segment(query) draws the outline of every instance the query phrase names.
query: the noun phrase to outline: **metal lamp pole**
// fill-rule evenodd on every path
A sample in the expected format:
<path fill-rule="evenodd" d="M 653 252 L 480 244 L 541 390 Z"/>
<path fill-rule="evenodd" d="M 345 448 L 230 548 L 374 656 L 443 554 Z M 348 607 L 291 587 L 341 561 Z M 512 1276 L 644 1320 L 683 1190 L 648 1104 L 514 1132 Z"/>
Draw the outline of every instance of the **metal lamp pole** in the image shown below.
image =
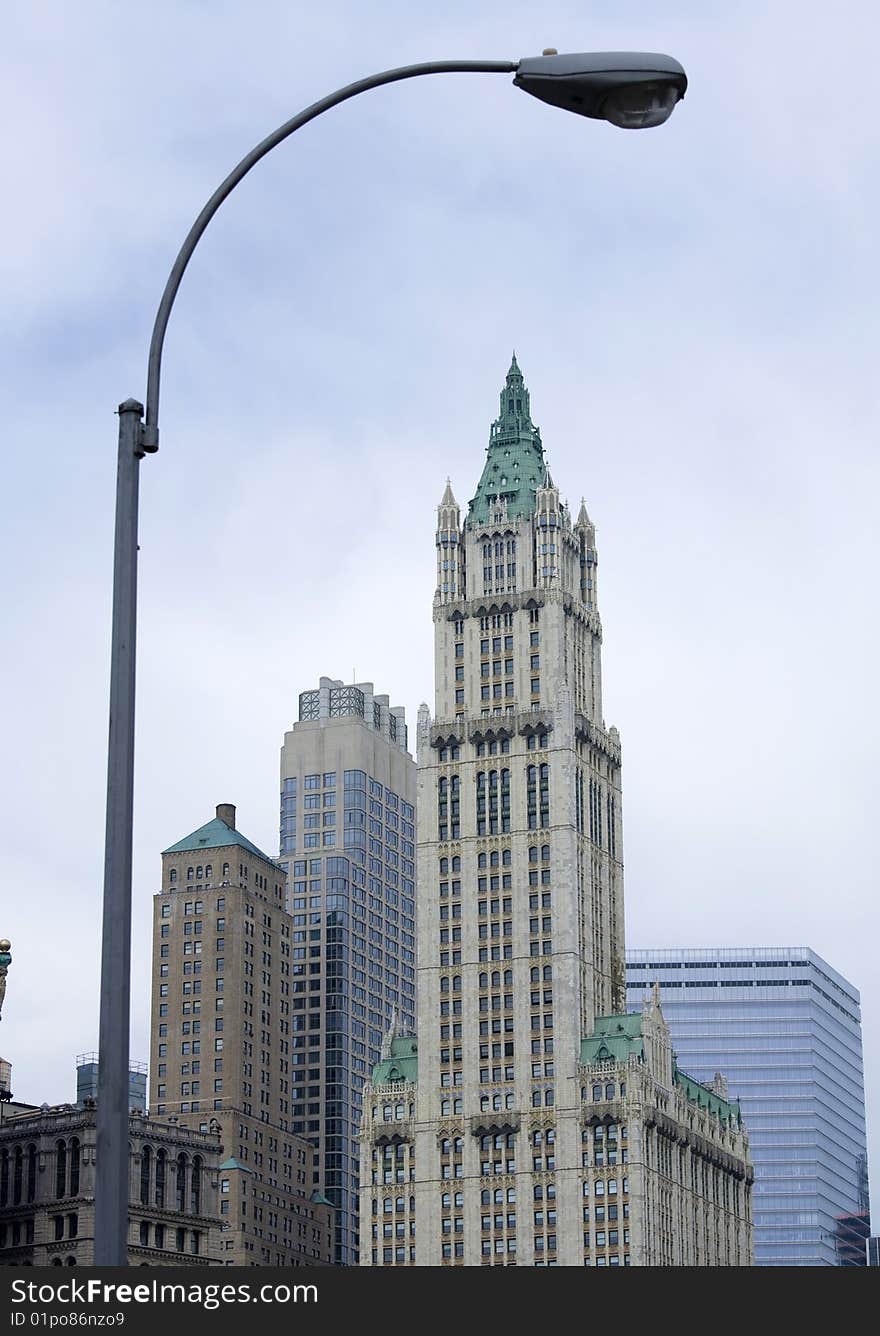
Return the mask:
<path fill-rule="evenodd" d="M 162 349 L 170 313 L 185 270 L 199 240 L 221 204 L 258 161 L 300 127 L 336 105 L 375 87 L 424 75 L 447 73 L 514 73 L 514 84 L 542 100 L 590 118 L 607 120 L 624 128 L 643 128 L 663 123 L 687 88 L 687 79 L 680 64 L 668 56 L 641 53 L 602 53 L 563 55 L 547 50 L 542 57 L 518 61 L 449 61 L 420 63 L 375 74 L 337 90 L 287 121 L 243 158 L 212 195 L 196 219 L 176 258 L 158 308 L 149 349 L 146 408 L 133 398 L 120 403 L 113 584 L 109 738 L 105 846 L 97 1120 L 94 1265 L 127 1265 L 129 1186 L 129 1111 L 128 1104 L 136 631 L 138 489 L 140 458 L 158 450 L 158 413 Z"/>

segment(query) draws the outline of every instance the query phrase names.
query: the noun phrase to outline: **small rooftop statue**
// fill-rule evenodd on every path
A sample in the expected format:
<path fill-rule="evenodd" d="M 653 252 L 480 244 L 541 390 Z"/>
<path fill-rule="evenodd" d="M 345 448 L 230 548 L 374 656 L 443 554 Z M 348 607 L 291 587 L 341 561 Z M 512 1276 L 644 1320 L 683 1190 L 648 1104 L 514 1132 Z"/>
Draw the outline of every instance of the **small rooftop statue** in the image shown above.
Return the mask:
<path fill-rule="evenodd" d="M 2 1013 L 2 1006 L 6 990 L 6 980 L 8 969 L 12 959 L 11 952 L 11 943 L 7 938 L 0 940 L 0 1013 Z"/>

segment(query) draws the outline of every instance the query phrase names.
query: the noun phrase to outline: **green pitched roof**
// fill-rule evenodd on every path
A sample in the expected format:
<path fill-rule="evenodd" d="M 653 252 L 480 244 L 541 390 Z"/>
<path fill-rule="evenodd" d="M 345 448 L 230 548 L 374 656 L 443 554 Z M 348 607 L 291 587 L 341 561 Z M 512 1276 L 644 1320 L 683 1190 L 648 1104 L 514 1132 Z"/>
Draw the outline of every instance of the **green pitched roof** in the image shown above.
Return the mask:
<path fill-rule="evenodd" d="M 596 1018 L 593 1034 L 581 1041 L 580 1062 L 586 1066 L 605 1059 L 623 1063 L 630 1055 L 645 1060 L 641 1013 L 628 1013 Z M 673 1053 L 673 1080 L 682 1090 L 688 1100 L 707 1109 L 725 1123 L 733 1119 L 738 1123 L 742 1123 L 740 1103 L 723 1099 L 709 1088 L 680 1070 Z"/>
<path fill-rule="evenodd" d="M 546 466 L 539 431 L 531 422 L 529 393 L 514 355 L 500 397 L 500 414 L 491 427 L 486 463 L 468 514 L 469 524 L 481 524 L 488 520 L 492 502 L 497 497 L 504 497 L 507 502 L 507 513 L 510 518 L 529 516 L 535 512 L 535 490 L 543 481 Z"/>
<path fill-rule="evenodd" d="M 742 1123 L 741 1109 L 738 1101 L 725 1100 L 703 1084 L 681 1071 L 674 1062 L 674 1081 L 683 1091 L 687 1099 L 701 1107 L 708 1108 L 711 1113 L 726 1123 L 733 1120 L 740 1124 Z"/>
<path fill-rule="evenodd" d="M 229 826 L 219 818 L 215 818 L 210 821 L 183 839 L 162 852 L 166 854 L 232 846 L 240 846 L 270 863 L 274 861 L 243 836 L 240 832 Z"/>
<path fill-rule="evenodd" d="M 631 1055 L 644 1059 L 644 1049 L 641 1027 L 642 1019 L 638 1012 L 596 1018 L 592 1035 L 581 1040 L 580 1062 L 586 1065 L 605 1060 L 624 1061 Z"/>
<path fill-rule="evenodd" d="M 372 1069 L 372 1084 L 377 1085 L 399 1081 L 416 1082 L 418 1069 L 417 1040 L 412 1036 L 394 1037 L 391 1044 L 391 1057 L 380 1060 Z"/>
<path fill-rule="evenodd" d="M 240 1162 L 234 1157 L 230 1157 L 219 1166 L 219 1171 L 237 1170 L 249 1173 L 255 1172 Z"/>

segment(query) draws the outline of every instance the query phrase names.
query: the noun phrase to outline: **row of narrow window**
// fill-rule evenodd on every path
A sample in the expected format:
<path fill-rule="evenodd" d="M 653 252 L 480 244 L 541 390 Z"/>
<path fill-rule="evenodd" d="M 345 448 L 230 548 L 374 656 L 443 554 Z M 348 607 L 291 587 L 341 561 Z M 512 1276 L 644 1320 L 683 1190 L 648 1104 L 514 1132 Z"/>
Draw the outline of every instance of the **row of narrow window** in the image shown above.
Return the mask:
<path fill-rule="evenodd" d="M 476 778 L 476 818 L 478 835 L 504 833 L 510 832 L 510 770 L 478 771 Z M 530 829 L 549 827 L 549 764 L 526 766 L 526 789 L 528 825 Z M 460 838 L 460 819 L 461 781 L 458 775 L 440 777 L 438 781 L 438 839 Z"/>
<path fill-rule="evenodd" d="M 155 1154 L 148 1145 L 142 1149 L 140 1180 L 140 1202 L 144 1205 L 154 1204 L 159 1207 L 165 1207 L 167 1194 L 171 1193 L 171 1182 L 173 1178 L 172 1208 L 184 1213 L 187 1209 L 193 1214 L 200 1214 L 201 1205 L 203 1160 L 198 1156 L 193 1157 L 191 1167 L 186 1155 L 182 1152 L 174 1162 L 170 1161 L 165 1150 L 160 1148 Z"/>
<path fill-rule="evenodd" d="M 12 1152 L 4 1148 L 0 1154 L 0 1207 L 35 1201 L 38 1152 L 36 1145 L 32 1144 L 24 1148 L 18 1147 Z M 61 1139 L 56 1142 L 55 1151 L 56 1174 L 55 1189 L 55 1198 L 76 1197 L 80 1190 L 80 1140 L 74 1136 L 68 1141 Z"/>
<path fill-rule="evenodd" d="M 214 874 L 212 864 L 187 867 L 186 876 L 187 881 L 206 879 L 210 880 Z M 178 872 L 177 868 L 171 868 L 169 874 L 169 880 L 172 884 L 178 881 Z M 230 866 L 229 862 L 223 862 L 221 875 L 225 878 L 230 875 Z M 240 865 L 240 875 L 244 875 L 243 865 Z"/>

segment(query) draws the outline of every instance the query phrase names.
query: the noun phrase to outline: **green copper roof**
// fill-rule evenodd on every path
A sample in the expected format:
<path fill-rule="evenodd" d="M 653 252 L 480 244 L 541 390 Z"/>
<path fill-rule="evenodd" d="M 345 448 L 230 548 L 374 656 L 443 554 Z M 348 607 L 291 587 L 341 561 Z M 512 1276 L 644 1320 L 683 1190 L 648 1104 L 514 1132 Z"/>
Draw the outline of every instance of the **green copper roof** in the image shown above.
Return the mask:
<path fill-rule="evenodd" d="M 593 1034 L 581 1041 L 580 1062 L 586 1066 L 605 1059 L 623 1063 L 630 1055 L 645 1060 L 641 1012 L 596 1018 Z M 725 1123 L 731 1120 L 741 1123 L 741 1110 L 738 1102 L 725 1100 L 704 1085 L 680 1070 L 673 1054 L 673 1080 L 682 1090 L 688 1100 L 708 1110 Z"/>
<path fill-rule="evenodd" d="M 474 497 L 470 503 L 468 519 L 472 525 L 488 521 L 492 500 L 497 497 L 505 497 L 509 518 L 532 515 L 535 510 L 535 490 L 543 481 L 546 466 L 539 431 L 531 422 L 529 394 L 514 354 L 500 397 L 500 414 L 491 427 L 486 463 Z"/>
<path fill-rule="evenodd" d="M 580 1062 L 586 1065 L 605 1060 L 624 1061 L 631 1055 L 641 1059 L 645 1056 L 641 1028 L 642 1019 L 640 1013 L 626 1013 L 596 1018 L 593 1034 L 581 1041 Z"/>
<path fill-rule="evenodd" d="M 418 1069 L 417 1048 L 417 1040 L 412 1036 L 394 1037 L 391 1044 L 391 1057 L 383 1059 L 372 1068 L 372 1084 L 377 1085 L 399 1081 L 416 1082 Z"/>
<path fill-rule="evenodd" d="M 164 851 L 165 854 L 190 851 L 196 852 L 208 849 L 239 845 L 268 862 L 274 862 L 239 832 L 218 818 L 215 818 Z"/>
<path fill-rule="evenodd" d="M 254 1173 L 252 1170 L 240 1162 L 234 1157 L 230 1157 L 219 1166 L 219 1171 L 225 1171 L 236 1170 L 248 1173 Z"/>
<path fill-rule="evenodd" d="M 724 1123 L 734 1120 L 738 1123 L 742 1122 L 740 1106 L 738 1102 L 726 1100 L 704 1085 L 680 1070 L 674 1060 L 673 1074 L 675 1083 L 681 1087 L 687 1099 L 701 1107 L 707 1108 Z"/>

